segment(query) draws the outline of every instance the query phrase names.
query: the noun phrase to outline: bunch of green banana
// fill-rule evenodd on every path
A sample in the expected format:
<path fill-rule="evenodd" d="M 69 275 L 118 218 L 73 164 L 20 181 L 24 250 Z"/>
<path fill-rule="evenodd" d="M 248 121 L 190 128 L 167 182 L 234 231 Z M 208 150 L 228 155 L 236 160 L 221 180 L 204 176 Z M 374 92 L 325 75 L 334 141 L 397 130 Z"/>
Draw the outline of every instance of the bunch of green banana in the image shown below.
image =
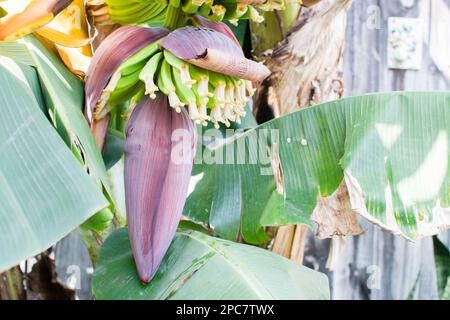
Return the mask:
<path fill-rule="evenodd" d="M 264 20 L 254 5 L 243 2 L 240 2 L 236 0 L 181 0 L 180 6 L 185 13 L 189 14 L 193 14 L 197 13 L 202 16 L 216 22 L 219 22 L 223 20 L 228 20 L 231 22 L 235 23 L 239 20 L 250 19 L 259 23 Z M 267 11 L 274 10 L 280 10 L 284 9 L 284 0 L 269 0 L 257 5 L 259 9 Z"/>
<path fill-rule="evenodd" d="M 241 117 L 245 116 L 244 108 L 248 100 L 248 96 L 253 94 L 251 83 L 236 77 L 223 75 L 215 72 L 206 70 L 181 60 L 168 51 L 160 48 L 158 40 L 142 49 L 124 61 L 111 78 L 94 110 L 94 116 L 97 120 L 102 118 L 116 106 L 130 101 L 129 106 L 122 117 L 128 119 L 137 103 L 147 94 L 151 99 L 156 99 L 156 92 L 159 91 L 168 97 L 169 105 L 177 111 L 181 113 L 181 108 L 186 107 L 191 119 L 198 124 L 206 125 L 209 119 L 217 128 L 221 122 L 230 127 L 230 121 L 239 123 Z"/>
<path fill-rule="evenodd" d="M 232 121 L 237 122 L 245 115 L 244 107 L 249 96 L 253 94 L 253 82 L 262 82 L 271 72 L 263 65 L 246 58 L 231 30 L 223 23 L 215 23 L 200 16 L 192 16 L 192 21 L 196 20 L 196 26 L 186 26 L 172 30 L 162 28 L 135 26 L 124 26 L 117 29 L 106 38 L 94 53 L 93 60 L 87 73 L 85 89 L 85 113 L 98 144 L 102 146 L 109 126 L 116 127 L 125 117 L 124 178 L 127 218 L 130 240 L 137 269 L 142 282 L 147 283 L 152 279 L 170 245 L 181 217 L 188 190 L 197 143 L 195 123 L 205 125 L 210 121 L 218 128 L 221 123 L 228 127 Z M 183 136 L 181 140 L 174 139 L 180 132 Z"/>
<path fill-rule="evenodd" d="M 264 20 L 256 8 L 257 7 L 263 11 L 276 10 L 284 10 L 284 0 L 268 0 L 252 4 L 248 4 L 252 1 L 226 0 L 89 0 L 88 3 L 98 7 L 90 13 L 105 21 L 109 20 L 121 24 L 142 24 L 160 22 L 165 20 L 168 13 L 168 7 L 176 8 L 180 9 L 187 17 L 198 14 L 215 22 L 219 22 L 223 20 L 228 20 L 236 25 L 238 20 L 250 19 L 258 23 Z"/>
<path fill-rule="evenodd" d="M 161 22 L 165 20 L 168 3 L 164 0 L 96 0 L 89 0 L 88 4 L 96 9 L 91 10 L 91 15 L 97 17 L 97 20 L 105 21 L 112 21 L 112 22 L 124 25 L 136 25 L 154 22 Z"/>

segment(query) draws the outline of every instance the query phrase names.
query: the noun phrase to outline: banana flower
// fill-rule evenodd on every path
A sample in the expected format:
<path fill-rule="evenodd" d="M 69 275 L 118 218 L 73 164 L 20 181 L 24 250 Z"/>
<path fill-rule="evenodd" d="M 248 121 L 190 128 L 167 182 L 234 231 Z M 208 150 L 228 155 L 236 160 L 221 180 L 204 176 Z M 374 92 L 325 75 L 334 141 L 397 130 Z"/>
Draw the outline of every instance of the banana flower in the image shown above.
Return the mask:
<path fill-rule="evenodd" d="M 244 107 L 253 91 L 252 82 L 261 81 L 271 73 L 265 66 L 246 58 L 229 28 L 224 23 L 215 23 L 200 17 L 195 17 L 195 26 L 182 27 L 171 32 L 167 29 L 132 26 L 121 27 L 106 38 L 95 53 L 86 78 L 86 104 L 85 113 L 100 147 L 102 146 L 110 115 L 119 116 L 127 120 L 125 148 L 125 189 L 129 234 L 137 269 L 142 282 L 147 283 L 153 278 L 171 242 L 182 214 L 191 174 L 196 142 L 196 132 L 195 123 L 205 125 L 209 120 L 218 127 L 220 122 L 227 125 L 245 115 Z M 127 108 L 118 108 L 125 103 Z"/>

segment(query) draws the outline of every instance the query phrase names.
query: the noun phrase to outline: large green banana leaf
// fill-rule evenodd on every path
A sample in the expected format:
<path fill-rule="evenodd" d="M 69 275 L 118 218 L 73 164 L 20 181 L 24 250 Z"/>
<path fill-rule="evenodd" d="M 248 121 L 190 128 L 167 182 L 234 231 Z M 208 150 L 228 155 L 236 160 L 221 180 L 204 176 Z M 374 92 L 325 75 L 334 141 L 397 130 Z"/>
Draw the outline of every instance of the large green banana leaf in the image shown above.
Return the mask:
<path fill-rule="evenodd" d="M 345 178 L 349 190 L 352 207 L 369 220 L 395 233 L 399 233 L 411 239 L 437 233 L 439 229 L 450 226 L 449 200 L 450 195 L 449 144 L 450 116 L 450 92 L 413 93 L 398 92 L 355 97 L 331 102 L 305 109 L 274 120 L 240 134 L 234 135 L 223 143 L 203 150 L 201 161 L 194 169 L 195 188 L 188 198 L 183 214 L 196 221 L 210 225 L 219 236 L 233 240 L 241 233 L 247 242 L 259 243 L 267 239 L 263 226 L 301 223 L 312 225 L 310 217 L 316 205 L 318 197 L 331 195 Z M 234 164 L 217 164 L 229 150 L 234 150 Z M 281 169 L 281 192 L 277 192 L 277 186 L 271 165 Z M 253 148 L 252 140 L 258 139 L 258 148 Z M 236 154 L 246 161 L 236 162 Z"/>
<path fill-rule="evenodd" d="M 100 190 L 104 189 L 107 197 L 113 206 L 110 194 L 111 189 L 102 156 L 90 131 L 82 112 L 84 100 L 84 90 L 82 81 L 70 72 L 64 65 L 55 53 L 49 50 L 33 36 L 29 36 L 17 42 L 0 42 L 0 55 L 12 58 L 15 61 L 34 67 L 38 74 L 41 96 L 40 106 L 53 124 L 56 130 L 85 168 Z M 105 215 L 100 212 L 87 224 L 82 225 L 95 230 L 104 229 L 110 221 L 104 221 Z M 112 219 L 112 215 L 108 210 L 102 213 L 108 212 L 107 216 Z"/>
<path fill-rule="evenodd" d="M 329 299 L 328 279 L 325 275 L 309 269 L 268 251 L 259 248 L 218 239 L 193 230 L 179 229 L 154 279 L 147 286 L 141 284 L 135 270 L 135 266 L 126 229 L 120 229 L 111 235 L 105 242 L 100 252 L 93 279 L 93 293 L 97 299 Z"/>
<path fill-rule="evenodd" d="M 84 89 L 82 81 L 70 72 L 56 55 L 50 51 L 40 42 L 33 36 L 29 36 L 19 42 L 0 42 L 0 55 L 9 57 L 16 61 L 35 67 L 39 78 L 45 103 L 45 107 L 50 115 L 50 119 L 54 125 L 59 134 L 74 153 L 85 165 L 89 169 L 89 173 L 94 180 L 98 183 L 101 189 L 102 184 L 109 192 L 109 182 L 103 160 L 99 150 L 91 133 L 82 112 L 84 100 Z"/>
<path fill-rule="evenodd" d="M 107 206 L 108 202 L 102 194 L 101 190 L 87 174 L 85 170 L 69 150 L 42 111 L 45 98 L 41 91 L 40 79 L 34 67 L 0 56 L 0 220 L 0 272 L 28 257 L 37 254 L 53 244 L 67 234 L 94 213 Z M 67 91 L 61 89 L 58 93 L 60 99 L 67 95 Z"/>

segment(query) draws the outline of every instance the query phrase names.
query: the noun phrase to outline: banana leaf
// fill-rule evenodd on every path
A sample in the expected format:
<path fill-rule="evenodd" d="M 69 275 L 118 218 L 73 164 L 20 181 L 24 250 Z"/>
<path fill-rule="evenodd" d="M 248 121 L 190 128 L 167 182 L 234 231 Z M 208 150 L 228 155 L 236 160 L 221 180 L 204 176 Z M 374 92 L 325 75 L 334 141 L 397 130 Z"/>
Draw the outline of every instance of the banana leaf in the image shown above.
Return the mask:
<path fill-rule="evenodd" d="M 434 234 L 450 226 L 449 202 L 450 198 L 449 144 L 450 114 L 450 92 L 396 92 L 348 98 L 319 105 L 284 116 L 228 138 L 203 149 L 194 168 L 195 188 L 188 198 L 183 214 L 195 221 L 209 225 L 220 237 L 235 241 L 241 233 L 244 240 L 250 243 L 260 243 L 269 239 L 263 230 L 265 226 L 302 223 L 312 227 L 311 215 L 320 196 L 331 196 L 345 178 L 349 190 L 352 207 L 364 217 L 388 230 L 412 239 Z M 276 176 L 272 167 L 280 167 L 282 191 L 277 191 Z M 225 161 L 227 155 L 233 159 L 232 163 Z M 203 138 L 209 135 L 204 131 Z"/>
<path fill-rule="evenodd" d="M 105 166 L 100 152 L 92 135 L 82 112 L 84 100 L 84 87 L 82 81 L 69 71 L 54 52 L 50 52 L 33 35 L 25 38 L 25 42 L 36 64 L 36 68 L 40 77 L 46 103 L 57 130 L 74 152 L 78 152 L 83 159 L 91 177 L 104 187 L 109 193 L 109 181 L 106 172 Z M 66 92 L 62 96 L 60 92 Z"/>
<path fill-rule="evenodd" d="M 437 237 L 433 237 L 434 252 L 436 267 L 437 280 L 439 297 L 443 300 L 450 300 L 450 251 Z"/>
<path fill-rule="evenodd" d="M 45 105 L 38 75 L 34 67 L 0 56 L 0 109 L 2 113 L 0 120 L 0 272 L 19 263 L 26 258 L 35 255 L 49 247 L 63 237 L 96 212 L 108 206 L 108 202 L 98 187 L 66 146 L 42 111 Z M 68 93 L 61 89 L 58 93 L 61 99 Z"/>
<path fill-rule="evenodd" d="M 192 230 L 180 228 L 177 233 L 156 275 L 148 285 L 141 285 L 137 274 L 126 229 L 119 229 L 107 239 L 101 249 L 93 279 L 93 293 L 97 299 L 147 299 L 173 299 L 177 300 L 192 299 L 291 299 L 329 299 L 329 288 L 326 276 L 261 248 L 231 242 L 211 237 L 203 233 Z"/>
<path fill-rule="evenodd" d="M 109 181 L 101 154 L 92 135 L 82 112 L 84 100 L 84 89 L 82 81 L 68 70 L 50 47 L 45 47 L 35 36 L 28 36 L 18 42 L 0 42 L 0 55 L 8 57 L 17 62 L 34 67 L 37 72 L 42 100 L 39 104 L 59 134 L 74 154 L 84 166 L 100 190 L 105 190 L 105 195 L 110 201 L 112 210 L 114 205 L 111 199 Z M 107 224 L 103 223 L 93 229 L 97 229 Z M 98 219 L 103 214 L 99 213 Z M 91 221 L 91 226 L 96 221 Z"/>

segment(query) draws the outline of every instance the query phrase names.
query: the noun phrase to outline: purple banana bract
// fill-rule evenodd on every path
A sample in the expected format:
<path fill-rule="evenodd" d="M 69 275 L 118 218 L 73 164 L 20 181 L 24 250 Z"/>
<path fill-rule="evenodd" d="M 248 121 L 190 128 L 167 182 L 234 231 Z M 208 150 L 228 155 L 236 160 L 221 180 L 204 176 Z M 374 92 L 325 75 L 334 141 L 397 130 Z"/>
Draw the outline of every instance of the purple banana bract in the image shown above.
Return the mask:
<path fill-rule="evenodd" d="M 161 40 L 161 47 L 169 51 L 179 58 L 199 67 L 209 70 L 247 80 L 255 81 L 259 82 L 263 80 L 270 74 L 270 70 L 262 64 L 246 58 L 238 44 L 227 35 L 221 32 L 205 27 L 200 27 L 186 26 L 172 32 L 167 36 Z"/>
<path fill-rule="evenodd" d="M 147 28 L 136 26 L 123 26 L 112 33 L 104 40 L 96 51 L 90 64 L 86 77 L 85 95 L 86 99 L 85 116 L 92 125 L 93 111 L 97 103 L 100 99 L 103 90 L 106 86 L 111 77 L 120 65 L 128 58 L 144 47 L 165 36 L 169 33 L 169 30 L 162 28 Z"/>
<path fill-rule="evenodd" d="M 187 108 L 174 109 L 169 104 L 168 97 L 160 92 L 164 92 L 170 97 L 176 96 L 176 91 L 170 91 L 167 86 L 158 88 L 149 96 L 143 92 L 127 111 L 128 124 L 126 128 L 125 149 L 125 192 L 129 234 L 133 253 L 138 273 L 142 282 L 147 283 L 153 278 L 166 253 L 175 234 L 186 199 L 195 155 L 196 141 L 196 127 L 186 109 L 197 111 L 196 100 Z M 126 87 L 126 83 L 131 77 L 135 81 L 149 81 L 155 86 L 172 81 L 173 74 L 166 78 L 156 77 L 156 72 L 161 69 L 160 63 L 153 65 L 149 56 L 143 69 L 138 69 L 140 78 L 124 75 L 124 84 L 118 85 L 122 76 L 120 67 L 129 58 L 142 49 L 159 40 L 159 50 L 166 50 L 185 61 L 205 69 L 240 78 L 236 86 L 222 83 L 214 90 L 217 97 L 226 93 L 230 101 L 246 101 L 246 84 L 243 80 L 262 81 L 270 72 L 265 66 L 246 58 L 231 31 L 226 25 L 209 22 L 197 18 L 197 23 L 208 27 L 183 27 L 171 32 L 163 28 L 149 28 L 137 26 L 129 26 L 121 27 L 106 38 L 95 53 L 86 76 L 86 94 L 85 113 L 100 149 L 109 125 L 111 93 L 118 87 L 122 88 Z M 229 103 L 222 108 L 215 106 L 210 117 L 217 122 L 219 113 L 226 111 L 230 119 L 237 119 L 232 115 L 233 110 L 242 111 Z M 208 93 L 208 78 L 205 78 L 203 91 Z M 206 103 L 202 99 L 204 115 L 207 119 Z M 173 72 L 182 72 L 171 67 Z"/>
<path fill-rule="evenodd" d="M 169 107 L 165 96 L 158 93 L 156 99 L 144 98 L 136 107 L 132 114 L 126 129 L 125 156 L 125 189 L 128 225 L 131 244 L 138 272 L 142 282 L 147 283 L 152 279 L 160 264 L 171 242 L 180 219 L 186 198 L 193 165 L 196 143 L 196 131 L 195 126 L 184 110 L 180 113 Z"/>

